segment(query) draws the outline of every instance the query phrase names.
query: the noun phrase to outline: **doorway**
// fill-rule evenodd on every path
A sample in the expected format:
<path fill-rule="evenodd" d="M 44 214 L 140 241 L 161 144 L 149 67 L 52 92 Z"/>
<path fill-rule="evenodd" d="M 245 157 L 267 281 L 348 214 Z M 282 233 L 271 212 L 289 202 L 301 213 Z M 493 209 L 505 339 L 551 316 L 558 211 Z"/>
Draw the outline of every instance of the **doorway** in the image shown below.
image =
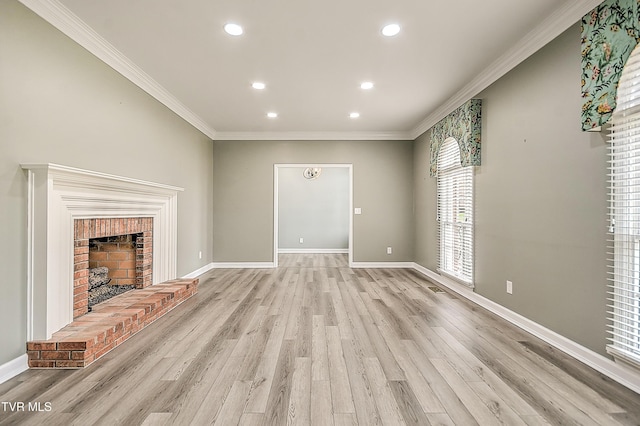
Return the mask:
<path fill-rule="evenodd" d="M 274 266 L 278 267 L 278 254 L 282 252 L 316 252 L 320 253 L 337 252 L 347 252 L 349 264 L 352 265 L 353 241 L 353 164 L 274 164 L 274 233 L 273 240 Z M 284 229 L 281 224 L 281 219 L 286 220 L 288 226 Z"/>

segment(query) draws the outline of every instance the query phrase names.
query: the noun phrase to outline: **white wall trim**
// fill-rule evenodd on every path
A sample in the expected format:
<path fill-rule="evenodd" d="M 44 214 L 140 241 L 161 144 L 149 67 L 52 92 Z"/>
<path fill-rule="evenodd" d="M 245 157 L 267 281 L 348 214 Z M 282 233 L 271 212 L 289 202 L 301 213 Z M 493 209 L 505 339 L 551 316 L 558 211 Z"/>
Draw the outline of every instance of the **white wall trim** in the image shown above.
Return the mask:
<path fill-rule="evenodd" d="M 0 366 L 0 384 L 5 382 L 10 379 L 27 370 L 28 370 L 28 357 L 26 353 L 16 358 L 1 365 Z"/>
<path fill-rule="evenodd" d="M 612 379 L 634 391 L 640 394 L 640 374 L 629 367 L 619 364 L 523 316 L 472 291 L 467 287 L 446 278 L 414 262 L 413 268 L 435 282 L 441 284 L 465 298 L 490 311 L 513 324 L 528 332 Z"/>
<path fill-rule="evenodd" d="M 74 242 L 73 226 L 75 219 L 129 217 L 153 217 L 153 284 L 176 278 L 177 262 L 177 197 L 182 188 L 53 164 L 22 164 L 28 175 L 28 198 L 27 311 L 27 340 L 46 339 L 73 320 Z"/>
<path fill-rule="evenodd" d="M 313 249 L 315 248 L 293 249 L 279 248 L 278 251 L 279 254 L 346 254 L 350 251 L 347 249 Z"/>
<path fill-rule="evenodd" d="M 265 269 L 278 267 L 272 262 L 212 262 L 212 269 Z"/>
<path fill-rule="evenodd" d="M 392 269 L 406 268 L 410 269 L 413 268 L 414 264 L 413 262 L 352 262 L 350 265 L 351 268 L 358 269 L 362 269 L 367 268 L 374 269 L 374 268 L 378 269 L 385 268 Z"/>
<path fill-rule="evenodd" d="M 190 110 L 167 90 L 136 65 L 61 3 L 57 0 L 19 0 L 23 4 L 105 63 L 174 112 L 207 136 L 214 140 L 216 134 L 215 130 L 201 118 Z"/>
<path fill-rule="evenodd" d="M 414 140 L 464 103 L 478 94 L 558 36 L 567 29 L 581 20 L 584 15 L 588 13 L 600 4 L 603 0 L 578 0 L 566 2 L 550 16 L 544 20 L 535 28 L 527 34 L 483 71 L 424 119 L 414 128 L 409 133 L 410 139 Z"/>
<path fill-rule="evenodd" d="M 216 140 L 264 140 L 268 141 L 277 140 L 370 140 L 413 140 L 410 133 L 406 131 L 369 132 L 337 131 L 328 131 L 306 132 L 297 131 L 283 132 L 227 132 L 217 131 L 215 137 Z"/>
<path fill-rule="evenodd" d="M 201 275 L 215 268 L 213 263 L 208 263 L 210 264 L 205 265 L 198 269 L 188 274 L 183 276 L 182 278 L 189 279 L 196 278 Z"/>

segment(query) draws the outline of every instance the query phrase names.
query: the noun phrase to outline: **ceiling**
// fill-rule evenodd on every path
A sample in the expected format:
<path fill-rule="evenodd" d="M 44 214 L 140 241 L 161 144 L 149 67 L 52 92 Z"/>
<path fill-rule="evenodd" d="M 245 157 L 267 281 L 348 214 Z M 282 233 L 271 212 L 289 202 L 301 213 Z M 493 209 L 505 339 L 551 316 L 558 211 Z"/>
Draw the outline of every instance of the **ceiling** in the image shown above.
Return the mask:
<path fill-rule="evenodd" d="M 413 139 L 576 22 L 601 0 L 459 0 L 451 1 L 417 0 L 326 0 L 320 1 L 262 0 L 20 0 L 25 4 L 213 139 Z M 391 22 L 401 25 L 401 32 L 393 37 L 383 37 L 380 28 Z M 222 28 L 228 21 L 243 25 L 244 35 L 230 36 Z M 363 80 L 375 83 L 371 91 L 359 88 Z M 254 80 L 266 83 L 264 91 L 251 88 Z M 267 118 L 267 112 L 278 112 L 278 118 Z M 348 115 L 357 111 L 361 116 L 354 120 Z"/>

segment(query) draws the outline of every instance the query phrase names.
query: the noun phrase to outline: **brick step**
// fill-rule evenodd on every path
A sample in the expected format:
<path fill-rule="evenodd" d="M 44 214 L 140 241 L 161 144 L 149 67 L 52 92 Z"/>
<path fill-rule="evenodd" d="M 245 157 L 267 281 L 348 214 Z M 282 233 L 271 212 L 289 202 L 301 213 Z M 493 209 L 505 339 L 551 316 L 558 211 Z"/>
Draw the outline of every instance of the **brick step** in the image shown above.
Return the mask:
<path fill-rule="evenodd" d="M 134 289 L 94 306 L 91 312 L 77 318 L 71 323 L 53 334 L 50 339 L 27 342 L 28 365 L 32 368 L 82 368 L 87 366 L 196 293 L 199 279 L 178 279 L 150 286 L 143 289 Z"/>

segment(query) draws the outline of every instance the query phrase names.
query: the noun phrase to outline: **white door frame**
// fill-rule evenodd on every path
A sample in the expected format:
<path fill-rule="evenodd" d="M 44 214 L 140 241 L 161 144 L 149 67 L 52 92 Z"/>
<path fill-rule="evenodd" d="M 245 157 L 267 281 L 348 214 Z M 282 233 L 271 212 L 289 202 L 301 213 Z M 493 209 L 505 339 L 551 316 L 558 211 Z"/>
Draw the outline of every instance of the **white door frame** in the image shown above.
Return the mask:
<path fill-rule="evenodd" d="M 278 251 L 279 217 L 278 213 L 279 195 L 279 168 L 305 168 L 310 167 L 333 168 L 347 168 L 349 177 L 349 226 L 348 249 L 348 258 L 349 266 L 351 266 L 353 261 L 353 164 L 335 163 L 292 163 L 290 164 L 274 164 L 274 199 L 273 204 L 274 208 L 274 212 L 273 216 L 274 220 L 273 228 L 274 232 L 273 239 L 273 263 L 274 267 L 278 267 Z"/>

